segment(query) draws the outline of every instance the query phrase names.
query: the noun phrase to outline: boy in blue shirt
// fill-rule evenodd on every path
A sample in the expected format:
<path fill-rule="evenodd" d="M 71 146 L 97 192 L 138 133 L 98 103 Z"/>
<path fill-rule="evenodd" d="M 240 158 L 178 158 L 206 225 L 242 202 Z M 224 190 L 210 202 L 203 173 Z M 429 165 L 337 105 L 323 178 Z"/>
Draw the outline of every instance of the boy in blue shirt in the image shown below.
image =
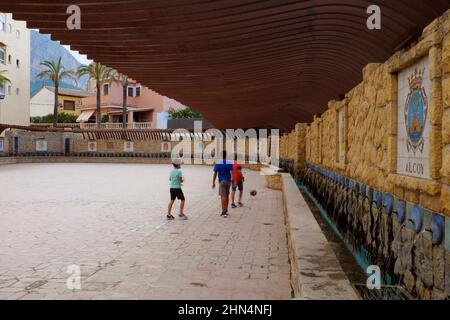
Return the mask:
<path fill-rule="evenodd" d="M 185 202 L 185 198 L 183 192 L 181 188 L 184 180 L 182 173 L 180 169 L 181 166 L 180 161 L 176 161 L 176 158 L 173 162 L 174 169 L 171 171 L 169 179 L 170 181 L 170 195 L 171 199 L 168 205 L 168 210 L 167 219 L 173 221 L 174 217 L 171 213 L 173 205 L 176 199 L 180 199 L 180 209 L 179 218 L 183 220 L 187 220 L 187 216 L 183 213 Z"/>
<path fill-rule="evenodd" d="M 222 160 L 215 164 L 214 169 L 213 182 L 212 187 L 214 190 L 217 175 L 219 179 L 219 196 L 221 197 L 221 201 L 222 211 L 221 216 L 225 218 L 228 217 L 228 210 L 229 198 L 231 182 L 231 173 L 233 169 L 233 164 L 227 162 L 226 159 L 227 155 L 226 151 L 222 151 Z"/>

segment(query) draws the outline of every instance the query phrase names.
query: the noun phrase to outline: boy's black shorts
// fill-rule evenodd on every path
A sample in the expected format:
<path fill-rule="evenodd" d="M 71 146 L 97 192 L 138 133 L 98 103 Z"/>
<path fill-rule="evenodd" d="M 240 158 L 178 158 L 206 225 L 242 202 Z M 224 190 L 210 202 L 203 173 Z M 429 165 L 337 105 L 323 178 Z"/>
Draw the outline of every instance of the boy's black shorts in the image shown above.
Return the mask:
<path fill-rule="evenodd" d="M 180 200 L 185 200 L 185 198 L 181 188 L 180 189 L 176 188 L 170 188 L 170 192 L 171 200 L 179 199 Z"/>

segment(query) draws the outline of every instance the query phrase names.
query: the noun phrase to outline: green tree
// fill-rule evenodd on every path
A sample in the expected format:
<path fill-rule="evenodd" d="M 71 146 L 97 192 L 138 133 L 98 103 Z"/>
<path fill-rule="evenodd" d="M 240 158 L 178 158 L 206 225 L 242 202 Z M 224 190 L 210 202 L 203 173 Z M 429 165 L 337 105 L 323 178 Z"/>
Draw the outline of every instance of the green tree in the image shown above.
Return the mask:
<path fill-rule="evenodd" d="M 168 111 L 168 112 L 170 119 L 198 119 L 202 118 L 202 117 L 201 113 L 194 111 L 188 107 L 184 109 L 178 110 L 171 108 Z"/>
<path fill-rule="evenodd" d="M 101 85 L 106 82 L 110 85 L 116 78 L 116 74 L 115 70 L 111 68 L 101 64 L 101 63 L 94 62 L 87 66 L 80 66 L 77 71 L 77 76 L 81 77 L 87 74 L 90 79 L 95 81 L 96 83 L 97 96 L 96 97 L 96 117 L 97 127 L 101 128 L 102 119 L 101 110 Z"/>
<path fill-rule="evenodd" d="M 55 87 L 54 94 L 54 108 L 53 115 L 54 113 L 53 122 L 53 126 L 56 127 L 58 118 L 58 108 L 59 86 L 61 82 L 64 78 L 69 78 L 77 81 L 76 75 L 73 71 L 69 71 L 65 70 L 65 67 L 61 64 L 62 56 L 56 61 L 45 61 L 41 62 L 41 65 L 46 68 L 36 76 L 41 79 L 47 78 L 52 81 Z"/>

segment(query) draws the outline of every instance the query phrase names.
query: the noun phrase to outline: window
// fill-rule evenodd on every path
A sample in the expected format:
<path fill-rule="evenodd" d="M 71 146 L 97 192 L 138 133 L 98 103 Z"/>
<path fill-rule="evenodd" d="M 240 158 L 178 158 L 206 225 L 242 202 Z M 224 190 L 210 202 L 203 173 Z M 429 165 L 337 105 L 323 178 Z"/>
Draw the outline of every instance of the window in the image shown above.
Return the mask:
<path fill-rule="evenodd" d="M 337 152 L 338 158 L 337 156 L 337 161 L 343 163 L 345 160 L 345 139 L 344 141 L 345 135 L 345 124 L 344 111 L 344 107 L 343 107 L 337 110 L 338 135 L 337 136 L 337 144 L 338 148 Z"/>
<path fill-rule="evenodd" d="M 9 23 L 8 28 L 9 33 L 12 33 L 12 25 L 10 24 Z"/>
<path fill-rule="evenodd" d="M 5 33 L 6 29 L 6 16 L 4 14 L 0 14 L 0 31 L 4 31 Z"/>
<path fill-rule="evenodd" d="M 6 54 L 6 52 L 5 48 L 0 48 L 0 63 L 5 64 L 6 64 L 5 58 Z"/>
<path fill-rule="evenodd" d="M 64 100 L 63 105 L 63 109 L 69 111 L 75 111 L 75 101 L 72 101 Z"/>
<path fill-rule="evenodd" d="M 131 97 L 137 97 L 141 96 L 141 88 L 140 86 L 136 87 L 129 86 L 128 89 L 128 96 Z"/>
<path fill-rule="evenodd" d="M 16 88 L 16 95 L 18 96 L 20 93 L 20 89 L 18 88 Z"/>
<path fill-rule="evenodd" d="M 5 96 L 5 87 L 6 86 L 2 85 L 0 87 L 0 94 L 1 96 Z"/>
<path fill-rule="evenodd" d="M 133 97 L 134 95 L 134 88 L 132 87 L 128 87 L 128 97 Z"/>
<path fill-rule="evenodd" d="M 102 91 L 103 91 L 103 95 L 108 95 L 109 93 L 109 85 L 107 84 L 103 84 Z"/>
<path fill-rule="evenodd" d="M 16 59 L 16 67 L 19 68 L 20 66 L 20 60 L 18 59 Z"/>
<path fill-rule="evenodd" d="M 11 57 L 12 59 L 11 55 L 8 55 L 8 63 L 11 64 Z"/>
<path fill-rule="evenodd" d="M 19 39 L 20 39 L 20 31 L 18 30 L 16 30 L 16 38 Z"/>

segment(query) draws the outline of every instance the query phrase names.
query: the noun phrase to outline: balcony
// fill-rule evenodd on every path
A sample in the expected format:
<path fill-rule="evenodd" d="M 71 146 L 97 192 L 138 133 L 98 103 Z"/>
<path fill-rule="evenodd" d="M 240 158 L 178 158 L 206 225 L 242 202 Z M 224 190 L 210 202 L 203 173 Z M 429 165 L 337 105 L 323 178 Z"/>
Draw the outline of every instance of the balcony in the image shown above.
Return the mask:
<path fill-rule="evenodd" d="M 98 128 L 96 123 L 80 123 L 80 129 L 92 130 L 99 129 L 106 130 L 111 129 L 123 129 L 125 124 L 121 123 L 102 123 L 100 127 L 101 128 Z M 135 122 L 131 123 L 127 123 L 126 125 L 126 129 L 142 130 L 147 129 L 151 129 L 151 122 Z"/>

